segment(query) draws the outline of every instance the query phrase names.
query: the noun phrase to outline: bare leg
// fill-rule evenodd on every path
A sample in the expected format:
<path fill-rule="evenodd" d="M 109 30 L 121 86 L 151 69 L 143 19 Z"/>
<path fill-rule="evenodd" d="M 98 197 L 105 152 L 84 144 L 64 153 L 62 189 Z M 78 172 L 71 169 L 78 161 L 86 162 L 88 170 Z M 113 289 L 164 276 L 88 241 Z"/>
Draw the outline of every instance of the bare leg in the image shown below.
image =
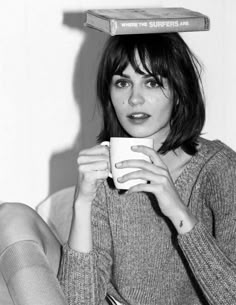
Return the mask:
<path fill-rule="evenodd" d="M 12 300 L 15 305 L 65 305 L 66 302 L 56 277 L 58 272 L 60 257 L 60 252 L 61 246 L 47 225 L 35 211 L 26 205 L 14 203 L 5 203 L 0 206 L 0 270 Z M 4 304 L 9 304 L 7 303 L 4 298 Z"/>

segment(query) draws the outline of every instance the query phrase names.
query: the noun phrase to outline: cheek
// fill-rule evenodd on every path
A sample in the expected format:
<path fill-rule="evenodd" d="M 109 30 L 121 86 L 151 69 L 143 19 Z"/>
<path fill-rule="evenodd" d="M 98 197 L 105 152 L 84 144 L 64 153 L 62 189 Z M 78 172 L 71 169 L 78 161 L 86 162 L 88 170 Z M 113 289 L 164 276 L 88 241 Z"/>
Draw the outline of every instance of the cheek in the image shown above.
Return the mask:
<path fill-rule="evenodd" d="M 119 121 L 122 121 L 125 115 L 124 110 L 123 112 L 121 108 L 120 110 L 120 106 L 118 109 L 114 107 L 115 112 L 117 117 Z"/>
<path fill-rule="evenodd" d="M 171 104 L 167 104 L 166 107 L 163 107 L 162 112 L 161 111 L 163 118 L 163 119 L 170 120 L 170 119 L 172 112 L 172 106 Z"/>
<path fill-rule="evenodd" d="M 172 112 L 173 106 L 171 102 L 166 100 L 164 101 L 158 103 L 158 101 L 154 107 L 153 106 L 152 112 L 153 116 L 159 121 L 163 121 L 170 120 L 170 119 Z"/>
<path fill-rule="evenodd" d="M 126 102 L 124 98 L 120 98 L 116 97 L 117 98 L 112 98 L 112 95 L 111 98 L 112 104 L 114 109 L 117 114 L 119 113 L 123 113 L 125 111 L 126 107 Z"/>
<path fill-rule="evenodd" d="M 110 95 L 113 106 L 117 108 L 118 109 L 121 105 L 125 105 L 129 98 L 129 90 L 127 89 L 111 89 L 110 91 Z"/>
<path fill-rule="evenodd" d="M 118 97 L 111 99 L 113 105 L 115 109 L 120 109 L 122 106 L 124 102 L 124 99 L 120 98 L 116 98 Z"/>
<path fill-rule="evenodd" d="M 114 106 L 115 113 L 118 120 L 121 124 L 121 125 L 125 124 L 126 113 L 122 107 L 116 107 Z"/>
<path fill-rule="evenodd" d="M 120 103 L 117 103 L 117 101 L 112 100 L 112 96 L 111 99 L 111 103 L 113 107 L 113 109 L 118 119 L 120 120 L 120 117 L 122 117 L 122 111 L 123 113 L 122 108 L 121 106 L 124 104 Z"/>

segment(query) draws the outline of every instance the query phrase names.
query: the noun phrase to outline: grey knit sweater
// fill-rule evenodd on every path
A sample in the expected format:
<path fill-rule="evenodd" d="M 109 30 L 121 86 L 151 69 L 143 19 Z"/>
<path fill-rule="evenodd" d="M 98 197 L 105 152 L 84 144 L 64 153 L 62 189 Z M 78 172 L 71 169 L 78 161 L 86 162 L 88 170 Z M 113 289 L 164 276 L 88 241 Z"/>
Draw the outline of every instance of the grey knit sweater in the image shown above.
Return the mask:
<path fill-rule="evenodd" d="M 64 245 L 60 270 L 58 276 L 69 304 L 86 305 L 104 304 L 105 295 L 108 293 L 124 304 L 135 305 L 196 305 L 200 304 L 223 305 L 231 305 L 236 304 L 236 153 L 219 141 L 211 141 L 200 139 L 201 146 L 197 154 L 193 157 L 175 183 L 176 188 L 183 201 L 199 221 L 190 232 L 182 235 L 178 235 L 169 220 L 161 214 L 156 201 L 153 195 L 144 193 L 135 193 L 130 195 L 117 191 L 109 180 L 101 186 L 93 203 L 92 209 L 93 251 L 87 254 L 77 252 Z"/>

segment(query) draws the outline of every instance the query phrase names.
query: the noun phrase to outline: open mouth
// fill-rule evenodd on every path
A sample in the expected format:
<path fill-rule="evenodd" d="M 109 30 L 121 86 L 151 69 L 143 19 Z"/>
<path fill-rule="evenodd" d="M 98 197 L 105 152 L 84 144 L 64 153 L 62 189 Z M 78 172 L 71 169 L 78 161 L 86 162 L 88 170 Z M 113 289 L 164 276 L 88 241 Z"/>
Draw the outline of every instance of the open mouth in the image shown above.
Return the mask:
<path fill-rule="evenodd" d="M 146 113 L 139 112 L 137 113 L 133 113 L 128 115 L 127 117 L 131 120 L 144 120 L 149 118 L 150 116 L 150 115 Z"/>

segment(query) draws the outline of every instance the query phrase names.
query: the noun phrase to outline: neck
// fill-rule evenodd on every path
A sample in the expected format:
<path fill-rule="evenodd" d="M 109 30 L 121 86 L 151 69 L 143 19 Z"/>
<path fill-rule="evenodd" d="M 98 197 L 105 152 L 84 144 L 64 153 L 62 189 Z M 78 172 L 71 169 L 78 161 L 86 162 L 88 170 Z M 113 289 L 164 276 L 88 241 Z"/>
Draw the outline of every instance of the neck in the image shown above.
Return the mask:
<path fill-rule="evenodd" d="M 170 151 L 168 152 L 164 155 L 160 155 L 161 160 L 165 163 L 174 182 L 176 180 L 183 170 L 186 165 L 190 160 L 192 156 L 186 153 L 180 148 L 179 148 L 174 151 Z"/>
<path fill-rule="evenodd" d="M 180 158 L 183 152 L 184 151 L 180 148 L 178 148 L 178 149 L 170 151 L 169 151 L 165 154 L 160 154 L 160 156 L 161 160 L 165 163 L 169 170 L 170 169 L 171 169 L 179 158 Z"/>

